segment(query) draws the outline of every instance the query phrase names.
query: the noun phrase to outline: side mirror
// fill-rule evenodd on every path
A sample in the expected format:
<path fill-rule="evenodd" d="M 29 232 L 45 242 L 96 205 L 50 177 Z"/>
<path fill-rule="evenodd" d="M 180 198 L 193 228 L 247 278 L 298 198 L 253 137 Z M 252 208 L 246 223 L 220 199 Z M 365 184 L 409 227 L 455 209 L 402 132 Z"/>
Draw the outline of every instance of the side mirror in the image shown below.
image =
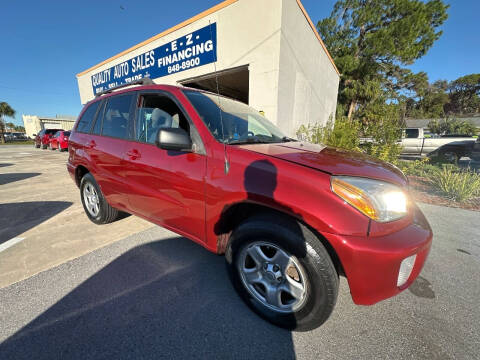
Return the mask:
<path fill-rule="evenodd" d="M 186 151 L 188 152 L 192 150 L 192 143 L 189 134 L 184 130 L 180 128 L 165 128 L 163 129 L 159 129 L 156 140 L 156 146 L 160 148 L 165 150 Z"/>

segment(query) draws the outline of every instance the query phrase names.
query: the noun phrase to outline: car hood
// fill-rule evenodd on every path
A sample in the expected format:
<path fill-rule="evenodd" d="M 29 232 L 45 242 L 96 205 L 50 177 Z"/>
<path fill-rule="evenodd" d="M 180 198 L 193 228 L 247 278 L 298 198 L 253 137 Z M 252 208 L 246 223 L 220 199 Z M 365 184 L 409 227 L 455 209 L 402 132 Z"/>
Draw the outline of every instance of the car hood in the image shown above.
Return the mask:
<path fill-rule="evenodd" d="M 396 167 L 390 164 L 376 159 L 362 153 L 350 151 L 319 145 L 301 142 L 288 142 L 286 143 L 264 144 L 255 144 L 237 145 L 242 149 L 263 154 L 312 168 L 334 175 L 345 175 L 358 176 L 378 179 L 394 183 L 403 186 L 407 186 L 407 180 L 401 171 Z"/>

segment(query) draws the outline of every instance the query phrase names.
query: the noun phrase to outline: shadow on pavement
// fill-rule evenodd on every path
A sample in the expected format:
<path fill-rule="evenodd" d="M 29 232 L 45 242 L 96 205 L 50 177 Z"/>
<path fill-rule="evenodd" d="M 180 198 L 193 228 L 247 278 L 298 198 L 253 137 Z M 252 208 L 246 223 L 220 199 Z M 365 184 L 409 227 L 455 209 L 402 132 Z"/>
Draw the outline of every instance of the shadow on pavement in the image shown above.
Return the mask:
<path fill-rule="evenodd" d="M 14 165 L 11 163 L 0 163 L 0 168 L 10 166 Z"/>
<path fill-rule="evenodd" d="M 0 185 L 5 185 L 14 182 L 26 179 L 40 175 L 42 174 L 40 173 L 7 173 L 5 174 L 0 174 Z"/>
<path fill-rule="evenodd" d="M 72 202 L 58 201 L 38 201 L 34 202 L 9 203 L 0 204 L 0 244 L 36 226 L 61 212 L 73 204 Z"/>
<path fill-rule="evenodd" d="M 227 277 L 223 258 L 208 252 L 198 245 L 182 237 L 176 237 L 154 242 L 132 249 L 115 260 L 84 282 L 38 317 L 0 345 L 0 353 L 4 359 L 86 359 L 187 358 L 238 358 L 275 359 L 296 358 L 290 332 L 273 326 L 257 317 L 238 297 L 231 286 Z"/>

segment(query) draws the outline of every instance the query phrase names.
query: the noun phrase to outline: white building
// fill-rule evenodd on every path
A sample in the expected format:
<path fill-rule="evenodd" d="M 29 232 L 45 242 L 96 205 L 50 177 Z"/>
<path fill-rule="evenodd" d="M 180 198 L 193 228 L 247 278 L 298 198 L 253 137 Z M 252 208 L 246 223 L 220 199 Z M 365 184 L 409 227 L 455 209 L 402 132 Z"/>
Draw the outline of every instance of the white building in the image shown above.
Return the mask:
<path fill-rule="evenodd" d="M 76 116 L 62 115 L 56 115 L 56 117 L 44 117 L 36 115 L 22 115 L 24 126 L 27 137 L 32 138 L 34 137 L 34 134 L 38 134 L 42 129 L 56 129 L 71 130 L 73 127 L 76 120 Z"/>
<path fill-rule="evenodd" d="M 82 105 L 94 98 L 94 94 L 108 88 L 146 76 L 151 77 L 156 83 L 183 85 L 216 92 L 218 83 L 220 93 L 240 100 L 263 112 L 287 134 L 294 135 L 300 124 L 323 123 L 335 115 L 339 77 L 338 71 L 315 27 L 299 0 L 227 0 L 78 74 L 77 78 Z"/>

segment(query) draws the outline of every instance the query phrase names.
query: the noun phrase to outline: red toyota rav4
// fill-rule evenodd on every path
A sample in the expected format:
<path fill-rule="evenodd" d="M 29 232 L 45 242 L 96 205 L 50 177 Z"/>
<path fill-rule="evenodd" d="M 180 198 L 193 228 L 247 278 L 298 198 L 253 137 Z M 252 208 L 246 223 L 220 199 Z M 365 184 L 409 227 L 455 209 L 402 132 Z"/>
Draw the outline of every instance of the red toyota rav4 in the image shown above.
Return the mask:
<path fill-rule="evenodd" d="M 340 274 L 347 278 L 353 300 L 356 304 L 369 305 L 398 294 L 412 283 L 421 271 L 431 246 L 432 232 L 424 216 L 409 197 L 406 178 L 396 167 L 361 154 L 297 141 L 287 137 L 255 110 L 244 104 L 215 94 L 188 88 L 150 84 L 99 95 L 84 107 L 70 136 L 68 170 L 80 189 L 81 199 L 87 216 L 97 225 L 115 221 L 120 211 L 131 213 L 185 236 L 217 254 L 225 254 L 228 270 L 234 286 L 246 303 L 256 312 L 273 323 L 289 329 L 308 330 L 320 326 L 330 315 L 336 302 Z"/>

